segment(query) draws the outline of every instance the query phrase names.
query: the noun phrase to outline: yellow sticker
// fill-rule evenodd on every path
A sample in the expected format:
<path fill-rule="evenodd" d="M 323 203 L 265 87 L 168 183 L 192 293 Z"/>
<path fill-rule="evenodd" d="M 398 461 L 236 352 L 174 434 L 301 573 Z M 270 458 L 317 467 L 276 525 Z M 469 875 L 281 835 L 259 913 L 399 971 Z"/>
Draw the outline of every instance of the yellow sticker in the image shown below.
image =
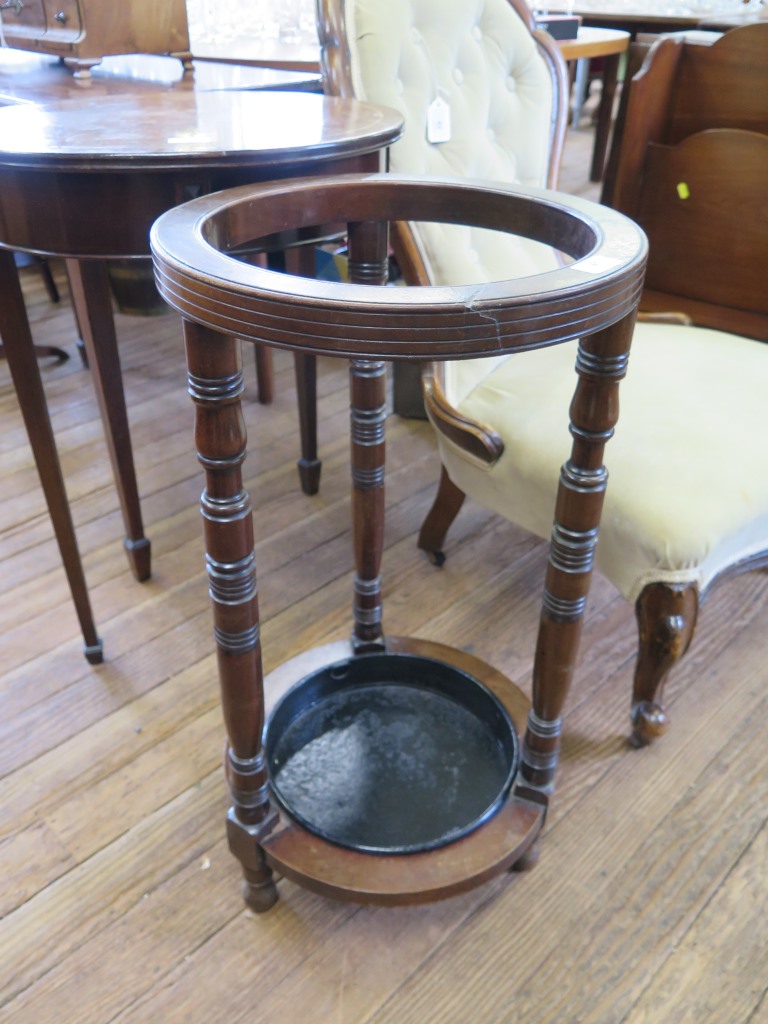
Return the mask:
<path fill-rule="evenodd" d="M 678 195 L 681 200 L 687 200 L 690 196 L 690 191 L 688 186 L 686 182 L 681 182 L 677 184 L 677 191 Z"/>

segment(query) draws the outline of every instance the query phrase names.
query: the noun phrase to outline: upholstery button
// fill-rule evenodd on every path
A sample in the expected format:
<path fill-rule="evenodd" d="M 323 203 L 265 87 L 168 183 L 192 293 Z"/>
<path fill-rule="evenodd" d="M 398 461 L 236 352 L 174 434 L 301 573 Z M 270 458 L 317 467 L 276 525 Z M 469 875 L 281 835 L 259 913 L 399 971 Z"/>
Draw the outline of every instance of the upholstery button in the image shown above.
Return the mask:
<path fill-rule="evenodd" d="M 458 84 L 462 84 L 464 77 L 463 72 L 459 68 L 455 68 L 453 72 L 453 77 L 454 81 Z"/>
<path fill-rule="evenodd" d="M 512 76 L 508 76 L 506 80 L 506 87 L 510 92 L 514 92 L 516 89 L 516 79 Z"/>
<path fill-rule="evenodd" d="M 495 132 L 490 126 L 487 130 L 487 135 L 489 140 L 493 142 L 496 138 Z"/>

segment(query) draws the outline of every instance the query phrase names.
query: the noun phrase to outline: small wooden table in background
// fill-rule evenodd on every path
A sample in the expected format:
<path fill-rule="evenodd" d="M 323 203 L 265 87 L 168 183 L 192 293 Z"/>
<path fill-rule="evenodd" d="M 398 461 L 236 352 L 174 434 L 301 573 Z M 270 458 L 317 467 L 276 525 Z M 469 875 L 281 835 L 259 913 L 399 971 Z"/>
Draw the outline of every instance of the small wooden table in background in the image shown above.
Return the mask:
<path fill-rule="evenodd" d="M 576 39 L 568 40 L 558 40 L 558 45 L 566 61 L 588 61 L 593 58 L 603 58 L 602 88 L 594 139 L 590 178 L 592 182 L 601 181 L 608 146 L 620 59 L 622 54 L 628 50 L 630 39 L 629 32 L 608 28 L 585 27 L 581 26 Z M 575 87 L 574 104 L 580 107 L 580 82 L 577 71 Z"/>
<path fill-rule="evenodd" d="M 144 536 L 105 260 L 149 257 L 149 228 L 160 214 L 186 199 L 237 184 L 322 172 L 330 174 L 378 170 L 381 150 L 398 137 L 402 123 L 398 114 L 366 104 L 299 93 L 126 87 L 117 95 L 99 96 L 99 103 L 83 104 L 81 97 L 47 105 L 18 104 L 0 109 L 0 331 L 86 643 L 86 653 L 94 662 L 101 659 L 101 646 L 95 629 L 12 250 L 66 258 L 74 295 L 80 300 L 79 319 L 104 424 L 126 530 L 126 548 L 135 577 L 146 580 L 150 572 L 150 545 Z M 100 90 L 96 71 L 88 95 Z"/>

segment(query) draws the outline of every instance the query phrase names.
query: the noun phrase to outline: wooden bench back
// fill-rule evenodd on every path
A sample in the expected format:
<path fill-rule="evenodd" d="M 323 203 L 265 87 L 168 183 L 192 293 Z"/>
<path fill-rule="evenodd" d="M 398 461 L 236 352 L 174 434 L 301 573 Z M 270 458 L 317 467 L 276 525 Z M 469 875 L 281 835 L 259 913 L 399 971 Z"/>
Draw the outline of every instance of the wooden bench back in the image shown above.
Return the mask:
<path fill-rule="evenodd" d="M 638 178 L 648 143 L 675 144 L 691 134 L 713 128 L 739 128 L 768 134 L 768 22 L 739 27 L 719 36 L 711 35 L 715 42 L 701 42 L 710 34 L 698 33 L 689 41 L 683 34 L 659 38 L 653 45 L 643 42 L 633 44 L 601 200 L 633 217 L 637 196 Z"/>
<path fill-rule="evenodd" d="M 768 340 L 768 210 L 765 191 L 768 180 L 768 135 L 729 129 L 718 129 L 694 134 L 675 146 L 648 144 L 635 218 L 649 236 L 649 260 L 643 309 L 683 310 L 696 322 Z"/>
<path fill-rule="evenodd" d="M 768 22 L 732 30 L 710 45 L 677 37 L 662 38 L 652 45 L 639 72 L 632 77 L 613 154 L 613 180 L 603 192 L 603 201 L 638 221 L 650 238 L 649 263 L 641 309 L 662 312 L 685 312 L 697 323 L 768 341 L 768 204 L 766 197 L 768 170 Z"/>

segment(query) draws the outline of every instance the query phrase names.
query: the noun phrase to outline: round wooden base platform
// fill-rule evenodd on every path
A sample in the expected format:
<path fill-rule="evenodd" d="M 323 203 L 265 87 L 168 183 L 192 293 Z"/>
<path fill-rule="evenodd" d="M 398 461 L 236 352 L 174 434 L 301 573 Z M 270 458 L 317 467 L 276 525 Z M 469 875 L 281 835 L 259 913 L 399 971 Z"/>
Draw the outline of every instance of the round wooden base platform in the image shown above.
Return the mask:
<path fill-rule="evenodd" d="M 279 826 L 261 842 L 268 864 L 276 873 L 322 895 L 350 901 L 390 905 L 426 902 L 454 895 L 470 889 L 515 866 L 532 846 L 543 824 L 545 807 L 517 796 L 514 788 L 497 812 L 476 830 L 445 846 L 424 852 L 388 854 L 360 852 L 335 845 L 309 832 L 281 811 Z M 505 706 L 520 732 L 525 723 L 529 703 L 521 691 L 507 678 L 478 658 L 444 645 L 417 639 L 389 637 L 385 640 L 387 652 L 404 653 L 445 662 L 469 674 L 489 688 Z M 265 692 L 268 708 L 300 679 L 323 666 L 353 655 L 349 643 L 341 642 L 318 648 L 294 658 L 266 677 Z"/>

